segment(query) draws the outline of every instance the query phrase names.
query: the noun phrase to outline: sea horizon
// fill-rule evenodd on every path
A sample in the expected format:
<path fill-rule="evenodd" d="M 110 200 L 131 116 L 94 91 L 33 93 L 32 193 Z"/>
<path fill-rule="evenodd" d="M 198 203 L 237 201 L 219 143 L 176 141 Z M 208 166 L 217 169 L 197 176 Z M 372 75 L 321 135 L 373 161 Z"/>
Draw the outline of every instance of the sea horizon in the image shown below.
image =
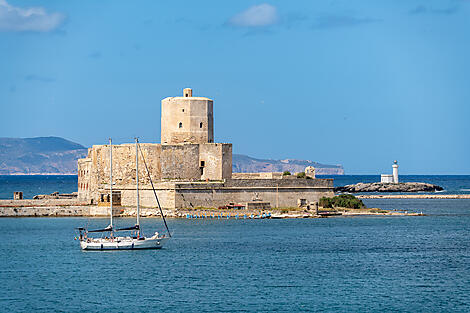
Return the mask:
<path fill-rule="evenodd" d="M 33 196 L 41 194 L 49 194 L 54 192 L 67 193 L 77 192 L 77 175 L 0 175 L 0 199 L 12 199 L 14 191 L 22 191 L 25 199 L 32 199 Z M 400 175 L 400 181 L 405 182 L 425 182 L 441 186 L 445 190 L 438 192 L 441 194 L 470 194 L 470 175 Z M 318 178 L 333 178 L 335 187 L 363 182 L 365 183 L 380 182 L 380 175 L 317 175 Z"/>

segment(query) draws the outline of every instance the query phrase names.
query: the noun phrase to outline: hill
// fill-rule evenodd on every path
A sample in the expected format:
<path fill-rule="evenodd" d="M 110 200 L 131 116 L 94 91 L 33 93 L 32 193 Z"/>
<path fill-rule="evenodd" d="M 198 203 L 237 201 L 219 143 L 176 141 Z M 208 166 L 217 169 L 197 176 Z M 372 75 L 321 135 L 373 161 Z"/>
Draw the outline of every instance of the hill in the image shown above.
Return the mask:
<path fill-rule="evenodd" d="M 233 154 L 233 172 L 280 172 L 289 171 L 292 173 L 303 172 L 307 166 L 312 166 L 316 168 L 316 174 L 321 175 L 344 175 L 344 170 L 342 165 L 331 165 L 323 164 L 307 160 L 302 160 L 288 159 L 282 160 L 262 159 L 258 159 L 239 154 Z"/>
<path fill-rule="evenodd" d="M 59 137 L 14 138 L 0 138 L 0 174 L 6 175 L 19 174 L 76 174 L 77 170 L 77 159 L 87 156 L 87 148 L 81 145 Z M 334 175 L 341 175 L 345 173 L 341 165 L 328 165 L 306 160 L 294 160 L 290 159 L 282 160 L 258 159 L 239 154 L 233 154 L 233 172 L 281 172 L 285 171 L 296 172 L 303 172 L 306 166 L 314 166 L 317 170 L 317 174 Z"/>
<path fill-rule="evenodd" d="M 75 174 L 77 171 L 77 159 L 87 156 L 87 149 L 81 145 L 59 137 L 14 138 L 0 138 L 0 174 L 8 175 L 9 174 Z"/>

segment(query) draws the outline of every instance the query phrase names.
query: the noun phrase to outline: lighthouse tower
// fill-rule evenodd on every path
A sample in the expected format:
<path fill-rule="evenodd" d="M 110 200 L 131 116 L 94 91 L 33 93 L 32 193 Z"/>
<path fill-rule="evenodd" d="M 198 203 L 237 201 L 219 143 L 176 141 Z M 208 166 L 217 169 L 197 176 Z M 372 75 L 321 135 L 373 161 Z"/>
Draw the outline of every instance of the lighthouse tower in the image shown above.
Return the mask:
<path fill-rule="evenodd" d="M 399 182 L 398 175 L 398 165 L 396 160 L 395 159 L 393 166 L 392 164 L 393 172 L 393 183 L 397 183 Z"/>

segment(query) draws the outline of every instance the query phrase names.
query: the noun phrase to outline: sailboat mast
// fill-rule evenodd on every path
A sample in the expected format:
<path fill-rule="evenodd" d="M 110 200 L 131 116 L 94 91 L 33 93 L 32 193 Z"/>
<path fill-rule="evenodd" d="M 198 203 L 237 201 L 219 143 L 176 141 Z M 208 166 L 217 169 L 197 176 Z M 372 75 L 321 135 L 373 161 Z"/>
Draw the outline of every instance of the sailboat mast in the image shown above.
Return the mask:
<path fill-rule="evenodd" d="M 139 227 L 138 230 L 140 234 L 140 215 L 139 196 L 139 176 L 138 157 L 138 138 L 135 138 L 136 146 L 136 193 L 137 209 L 136 225 Z"/>
<path fill-rule="evenodd" d="M 109 138 L 110 152 L 110 225 L 112 230 L 113 224 L 113 190 L 112 185 L 113 187 L 112 172 L 112 140 L 113 139 Z"/>

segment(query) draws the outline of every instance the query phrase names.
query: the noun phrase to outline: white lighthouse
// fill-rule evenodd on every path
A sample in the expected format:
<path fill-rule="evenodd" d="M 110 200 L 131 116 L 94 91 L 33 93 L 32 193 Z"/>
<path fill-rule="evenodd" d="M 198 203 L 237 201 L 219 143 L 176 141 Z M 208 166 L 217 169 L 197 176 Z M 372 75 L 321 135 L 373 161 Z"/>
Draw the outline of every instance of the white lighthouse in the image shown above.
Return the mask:
<path fill-rule="evenodd" d="M 393 166 L 392 164 L 393 172 L 393 183 L 397 183 L 399 182 L 398 173 L 398 167 L 397 160 L 395 160 Z"/>

